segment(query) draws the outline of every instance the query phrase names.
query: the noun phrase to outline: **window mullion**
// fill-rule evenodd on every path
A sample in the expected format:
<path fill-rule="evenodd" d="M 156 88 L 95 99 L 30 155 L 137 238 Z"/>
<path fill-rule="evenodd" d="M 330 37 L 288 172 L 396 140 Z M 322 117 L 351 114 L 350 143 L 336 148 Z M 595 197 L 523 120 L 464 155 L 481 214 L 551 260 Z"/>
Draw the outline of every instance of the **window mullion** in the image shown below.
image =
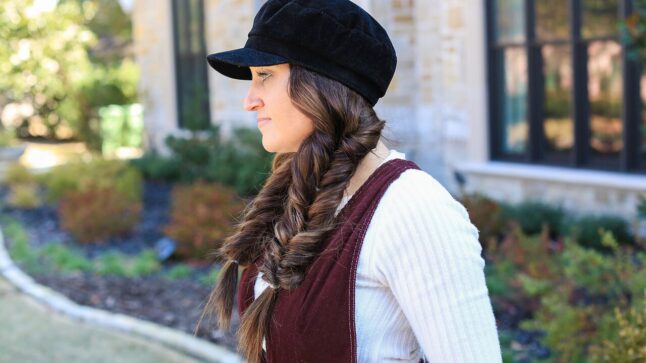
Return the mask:
<path fill-rule="evenodd" d="M 207 69 L 205 60 L 206 46 L 206 22 L 205 15 L 207 11 L 205 2 L 202 0 L 199 1 L 199 15 L 198 13 L 200 27 L 199 28 L 199 44 L 202 51 L 197 58 L 198 62 L 201 62 L 202 66 L 197 68 L 201 71 L 199 73 L 203 82 L 202 91 L 203 93 L 199 96 L 202 97 L 201 107 L 204 111 L 204 117 L 205 127 L 211 124 L 211 117 L 209 97 L 208 70 Z"/>
<path fill-rule="evenodd" d="M 574 125 L 574 157 L 573 164 L 578 167 L 588 163 L 589 150 L 588 143 L 589 139 L 588 110 L 589 106 L 587 96 L 587 57 L 586 44 L 581 35 L 582 17 L 581 0 L 569 0 L 569 15 L 571 27 L 570 32 L 572 48 L 572 58 L 573 80 L 574 86 L 572 90 L 572 98 L 574 107 L 572 108 Z"/>
<path fill-rule="evenodd" d="M 485 39 L 487 46 L 488 58 L 487 67 L 487 71 L 489 115 L 489 155 L 490 159 L 498 159 L 501 155 L 501 148 L 502 142 L 499 136 L 500 124 L 500 116 L 497 105 L 498 101 L 501 96 L 497 84 L 498 76 L 496 72 L 497 63 L 494 45 L 495 45 L 495 8 L 494 1 L 485 1 L 485 10 L 487 13 L 486 34 Z"/>
<path fill-rule="evenodd" d="M 204 17 L 204 0 L 172 0 L 173 16 L 173 35 L 175 70 L 175 83 L 177 108 L 177 123 L 179 128 L 204 129 L 210 124 L 210 111 L 208 99 L 208 77 L 205 59 L 206 55 Z"/>
<path fill-rule="evenodd" d="M 624 100 L 622 104 L 623 130 L 623 139 L 624 145 L 620 158 L 621 170 L 627 171 L 635 169 L 637 165 L 639 142 L 639 116 L 640 104 L 639 82 L 640 78 L 639 67 L 637 63 L 629 58 L 625 46 L 622 53 L 623 71 L 623 90 Z M 633 12 L 632 4 L 630 0 L 623 0 L 621 3 L 621 19 L 624 20 Z"/>
<path fill-rule="evenodd" d="M 528 96 L 527 100 L 528 104 L 528 120 L 529 127 L 527 161 L 535 162 L 541 159 L 542 123 L 541 103 L 542 95 L 542 84 L 541 80 L 542 76 L 542 62 L 539 45 L 537 45 L 535 33 L 535 11 L 534 0 L 525 0 L 525 29 L 526 47 L 528 67 Z"/>

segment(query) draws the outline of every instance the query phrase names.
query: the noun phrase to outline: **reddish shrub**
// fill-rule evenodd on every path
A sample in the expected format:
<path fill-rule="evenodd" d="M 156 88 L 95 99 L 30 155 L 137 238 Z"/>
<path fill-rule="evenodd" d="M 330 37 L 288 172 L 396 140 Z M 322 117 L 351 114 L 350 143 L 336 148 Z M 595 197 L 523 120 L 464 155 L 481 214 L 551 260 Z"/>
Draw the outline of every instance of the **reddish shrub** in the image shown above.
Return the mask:
<path fill-rule="evenodd" d="M 178 243 L 176 254 L 181 258 L 191 258 L 204 259 L 221 245 L 223 239 L 229 235 L 232 231 L 234 220 L 242 212 L 244 205 L 233 190 L 219 184 L 199 182 L 192 185 L 175 186 L 172 195 L 171 222 L 164 228 L 164 232 Z"/>
<path fill-rule="evenodd" d="M 83 190 L 70 191 L 63 196 L 59 203 L 58 210 L 62 227 L 68 231 L 80 242 L 84 243 L 101 240 L 130 232 L 138 222 L 142 206 L 140 202 L 134 201 L 111 187 L 96 187 Z"/>
<path fill-rule="evenodd" d="M 470 194 L 462 197 L 460 201 L 468 212 L 470 220 L 479 230 L 479 240 L 486 251 L 491 244 L 496 244 L 499 239 L 504 236 L 505 225 L 502 216 L 502 208 L 498 202 L 485 196 L 478 194 Z"/>

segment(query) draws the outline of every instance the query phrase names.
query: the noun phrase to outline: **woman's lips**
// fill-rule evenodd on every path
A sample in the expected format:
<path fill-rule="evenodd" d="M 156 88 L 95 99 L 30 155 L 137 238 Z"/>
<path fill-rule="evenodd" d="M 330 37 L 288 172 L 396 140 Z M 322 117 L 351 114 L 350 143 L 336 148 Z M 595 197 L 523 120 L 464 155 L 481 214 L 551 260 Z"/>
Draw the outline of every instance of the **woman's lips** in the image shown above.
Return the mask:
<path fill-rule="evenodd" d="M 258 127 L 260 127 L 262 126 L 272 120 L 270 119 L 272 118 L 260 118 L 256 119 L 258 120 Z"/>

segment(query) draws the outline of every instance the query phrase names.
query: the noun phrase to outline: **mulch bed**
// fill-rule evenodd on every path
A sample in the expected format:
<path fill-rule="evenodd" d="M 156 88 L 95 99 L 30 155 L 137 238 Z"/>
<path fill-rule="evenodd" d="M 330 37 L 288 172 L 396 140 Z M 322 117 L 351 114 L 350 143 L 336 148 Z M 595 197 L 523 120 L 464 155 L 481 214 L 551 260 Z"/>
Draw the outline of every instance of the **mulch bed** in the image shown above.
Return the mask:
<path fill-rule="evenodd" d="M 34 281 L 52 288 L 79 304 L 136 317 L 193 334 L 212 288 L 193 279 L 169 280 L 158 274 L 137 278 L 113 276 L 102 276 L 89 273 L 61 274 L 49 272 L 45 274 L 33 274 Z M 37 248 L 48 244 L 59 243 L 79 251 L 88 258 L 93 259 L 110 250 L 130 255 L 135 255 L 146 249 L 153 248 L 156 242 L 163 237 L 161 229 L 168 221 L 172 185 L 152 182 L 144 183 L 143 206 L 140 222 L 132 233 L 126 236 L 117 237 L 91 244 L 79 244 L 74 242 L 71 236 L 60 228 L 56 208 L 48 204 L 34 209 L 24 209 L 14 208 L 4 205 L 0 208 L 0 214 L 11 217 L 19 221 L 29 236 L 28 242 L 32 247 Z M 237 350 L 234 333 L 240 323 L 235 309 L 231 329 L 228 333 L 218 329 L 214 317 L 205 316 L 196 335 L 198 337 L 227 347 L 233 351 Z M 194 276 L 205 273 L 210 266 L 195 266 Z M 9 190 L 5 187 L 0 187 L 0 200 L 5 200 Z M 174 260 L 163 261 L 163 270 L 167 270 L 175 264 Z M 12 242 L 7 240 L 8 246 Z"/>

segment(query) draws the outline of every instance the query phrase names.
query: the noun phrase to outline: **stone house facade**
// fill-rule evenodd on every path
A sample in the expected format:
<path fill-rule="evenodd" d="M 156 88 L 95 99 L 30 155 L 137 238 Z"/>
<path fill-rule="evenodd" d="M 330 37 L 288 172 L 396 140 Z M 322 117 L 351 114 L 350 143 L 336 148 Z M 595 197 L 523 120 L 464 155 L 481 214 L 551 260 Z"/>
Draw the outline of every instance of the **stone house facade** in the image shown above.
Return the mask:
<path fill-rule="evenodd" d="M 397 71 L 387 94 L 375 107 L 379 116 L 387 121 L 386 136 L 396 142 L 391 147 L 403 152 L 455 194 L 461 190 L 483 193 L 495 198 L 514 202 L 535 199 L 559 204 L 574 212 L 591 211 L 633 217 L 639 194 L 646 194 L 646 113 L 640 113 L 646 100 L 646 74 L 637 65 L 621 56 L 612 58 L 614 34 L 591 34 L 588 50 L 575 47 L 577 37 L 585 35 L 585 25 L 577 27 L 590 11 L 577 0 L 546 1 L 556 9 L 531 8 L 533 0 L 354 0 L 385 26 L 398 53 Z M 242 101 L 248 85 L 243 81 L 229 79 L 208 68 L 203 57 L 208 53 L 238 48 L 244 44 L 255 14 L 264 0 L 134 0 L 133 15 L 136 55 L 142 71 L 140 88 L 145 109 L 147 147 L 162 149 L 165 135 L 184 133 L 179 109 L 195 109 L 181 95 L 187 88 L 183 81 L 192 77 L 202 82 L 206 95 L 202 109 L 208 122 L 220 125 L 225 136 L 236 126 L 255 127 L 255 115 L 243 110 Z M 599 108 L 593 91 L 609 82 L 612 86 L 602 96 L 624 100 L 618 116 Z M 624 0 L 621 7 L 596 9 L 592 13 L 604 19 L 622 18 L 628 11 L 631 0 Z M 616 77 L 595 83 L 595 66 L 604 74 L 604 63 L 623 66 Z M 564 26 L 570 30 L 560 33 L 564 38 L 538 44 L 545 29 L 560 29 Z M 597 130 L 610 141 L 616 128 L 623 143 L 605 143 L 595 149 Z M 549 93 L 554 78 L 557 90 L 566 90 L 568 102 L 560 102 Z M 559 122 L 552 122 L 552 104 L 566 105 L 561 108 Z M 600 124 L 593 124 L 585 134 L 585 117 Z M 180 53 L 187 48 L 194 57 L 188 61 Z M 565 50 L 566 56 L 551 56 L 554 50 Z M 455 175 L 457 171 L 465 182 L 462 190 Z M 605 164 L 596 162 L 597 153 L 609 161 Z M 548 19 L 544 15 L 546 11 L 554 16 Z M 607 116 L 598 119 L 595 112 Z M 563 127 L 555 132 L 553 125 Z M 597 43 L 604 46 L 595 51 Z"/>

